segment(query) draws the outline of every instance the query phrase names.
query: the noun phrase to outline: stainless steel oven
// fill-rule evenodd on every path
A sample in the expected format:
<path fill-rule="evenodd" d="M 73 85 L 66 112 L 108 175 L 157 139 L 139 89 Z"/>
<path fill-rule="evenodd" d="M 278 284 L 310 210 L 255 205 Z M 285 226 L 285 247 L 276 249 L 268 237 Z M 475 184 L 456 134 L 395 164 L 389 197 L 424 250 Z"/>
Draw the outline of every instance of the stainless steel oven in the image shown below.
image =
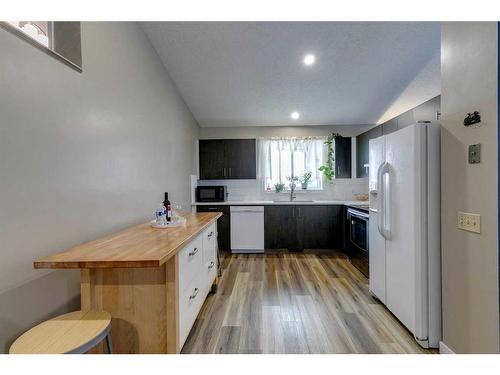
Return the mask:
<path fill-rule="evenodd" d="M 369 213 L 362 210 L 349 207 L 347 210 L 348 236 L 348 251 L 352 264 L 361 271 L 364 275 L 368 277 L 369 273 L 368 265 L 369 255 Z"/>

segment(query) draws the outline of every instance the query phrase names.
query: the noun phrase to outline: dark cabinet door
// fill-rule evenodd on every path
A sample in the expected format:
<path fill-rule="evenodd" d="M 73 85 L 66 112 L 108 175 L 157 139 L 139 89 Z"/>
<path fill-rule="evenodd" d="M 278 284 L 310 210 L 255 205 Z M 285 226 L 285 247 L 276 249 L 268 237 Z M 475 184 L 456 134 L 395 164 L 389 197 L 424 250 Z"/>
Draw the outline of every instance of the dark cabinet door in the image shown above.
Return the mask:
<path fill-rule="evenodd" d="M 344 238 L 344 213 L 342 205 L 293 205 L 288 206 L 265 206 L 265 249 L 280 249 L 299 250 L 306 249 L 342 249 Z"/>
<path fill-rule="evenodd" d="M 332 205 L 328 207 L 328 214 L 330 218 L 331 224 L 330 228 L 332 234 L 330 238 L 330 243 L 331 249 L 345 249 L 344 233 L 345 223 L 345 205 Z"/>
<path fill-rule="evenodd" d="M 304 205 L 297 205 L 296 208 L 297 232 L 297 247 L 304 249 L 331 249 L 333 241 L 333 221 L 330 212 L 329 206 L 322 206 L 314 205 L 310 206 Z"/>
<path fill-rule="evenodd" d="M 356 156 L 357 164 L 356 168 L 357 172 L 356 171 L 357 178 L 367 177 L 367 173 L 366 168 L 363 166 L 368 163 L 369 155 L 368 156 L 369 148 L 368 144 L 369 140 L 367 133 L 363 133 L 356 137 Z"/>
<path fill-rule="evenodd" d="M 221 140 L 199 140 L 199 167 L 200 179 L 205 180 L 223 179 L 226 178 L 227 172 L 225 165 L 225 143 Z"/>
<path fill-rule="evenodd" d="M 317 205 L 305 206 L 297 205 L 297 233 L 299 246 L 304 249 L 344 249 L 344 205 Z"/>
<path fill-rule="evenodd" d="M 226 153 L 227 174 L 229 179 L 256 179 L 256 139 L 233 139 L 231 140 L 224 140 Z"/>
<path fill-rule="evenodd" d="M 212 206 L 204 205 L 198 205 L 197 208 L 197 212 L 222 212 L 223 214 L 217 221 L 218 242 L 218 246 L 220 250 L 226 251 L 230 250 L 230 205 L 216 205 Z"/>
<path fill-rule="evenodd" d="M 416 122 L 433 121 L 437 121 L 437 113 L 440 112 L 441 97 L 438 96 L 425 102 L 418 106 L 413 109 L 413 113 L 414 121 Z"/>
<path fill-rule="evenodd" d="M 357 172 L 357 177 L 360 178 L 369 176 L 363 165 L 369 163 L 369 140 L 380 136 L 389 134 L 412 124 L 424 121 L 436 121 L 437 112 L 440 112 L 440 96 L 437 96 L 418 106 L 405 112 L 394 118 L 385 122 L 377 127 L 373 128 L 368 131 L 357 136 L 356 138 Z"/>
<path fill-rule="evenodd" d="M 228 179 L 256 179 L 256 139 L 225 139 L 223 140 L 199 140 L 199 167 L 201 180 Z"/>
<path fill-rule="evenodd" d="M 399 130 L 403 128 L 411 125 L 415 123 L 416 122 L 414 118 L 414 112 L 412 109 L 401 114 L 396 118 L 397 122 L 397 129 Z"/>
<path fill-rule="evenodd" d="M 269 206 L 265 206 L 264 213 L 264 226 L 265 248 L 268 249 L 293 249 L 297 248 L 296 223 L 294 206 L 283 205 Z"/>
<path fill-rule="evenodd" d="M 382 126 L 378 126 L 356 137 L 357 147 L 356 154 L 357 152 L 357 177 L 360 178 L 364 177 L 368 177 L 367 167 L 365 169 L 364 165 L 369 163 L 369 140 L 377 137 L 382 136 Z"/>
<path fill-rule="evenodd" d="M 351 167 L 351 137 L 335 137 L 335 178 L 352 178 Z"/>
<path fill-rule="evenodd" d="M 379 126 L 383 129 L 382 130 L 383 135 L 385 135 L 389 134 L 398 130 L 398 121 L 397 117 L 386 122 Z"/>

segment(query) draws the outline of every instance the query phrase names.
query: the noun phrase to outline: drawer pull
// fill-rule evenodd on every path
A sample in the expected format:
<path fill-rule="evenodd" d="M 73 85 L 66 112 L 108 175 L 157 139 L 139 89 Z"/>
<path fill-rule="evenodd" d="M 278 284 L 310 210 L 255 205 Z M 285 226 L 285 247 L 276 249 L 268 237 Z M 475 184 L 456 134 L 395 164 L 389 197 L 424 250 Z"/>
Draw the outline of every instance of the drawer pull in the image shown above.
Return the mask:
<path fill-rule="evenodd" d="M 215 264 L 212 260 L 210 264 L 208 267 L 209 270 L 213 268 L 215 265 Z"/>
<path fill-rule="evenodd" d="M 192 295 L 189 296 L 189 298 L 190 300 L 196 298 L 197 294 L 198 296 L 199 289 L 197 288 L 195 288 Z"/>
<path fill-rule="evenodd" d="M 188 254 L 190 257 L 195 255 L 198 251 L 198 248 L 195 247 L 193 250 L 194 251 L 189 252 L 189 254 Z"/>
<path fill-rule="evenodd" d="M 208 236 L 209 238 L 213 236 L 214 232 L 213 231 L 209 233 Z"/>

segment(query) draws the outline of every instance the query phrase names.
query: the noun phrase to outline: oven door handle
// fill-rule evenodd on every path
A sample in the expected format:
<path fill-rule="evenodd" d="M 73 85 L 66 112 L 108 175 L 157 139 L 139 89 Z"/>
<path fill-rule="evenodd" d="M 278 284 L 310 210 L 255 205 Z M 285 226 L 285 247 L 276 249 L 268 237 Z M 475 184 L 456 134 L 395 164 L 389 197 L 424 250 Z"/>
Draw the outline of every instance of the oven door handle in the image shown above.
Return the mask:
<path fill-rule="evenodd" d="M 363 213 L 356 210 L 355 210 L 348 208 L 347 212 L 352 216 L 364 219 L 369 219 L 369 214 Z"/>

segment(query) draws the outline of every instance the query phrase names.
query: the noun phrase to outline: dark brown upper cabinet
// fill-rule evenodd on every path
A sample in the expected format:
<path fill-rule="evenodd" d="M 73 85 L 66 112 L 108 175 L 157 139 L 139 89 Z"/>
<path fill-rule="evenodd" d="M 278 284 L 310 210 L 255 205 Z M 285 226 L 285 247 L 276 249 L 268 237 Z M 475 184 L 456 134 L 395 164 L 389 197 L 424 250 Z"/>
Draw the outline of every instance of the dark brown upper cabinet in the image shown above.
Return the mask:
<path fill-rule="evenodd" d="M 335 137 L 335 178 L 352 178 L 351 157 L 351 137 Z"/>
<path fill-rule="evenodd" d="M 220 139 L 218 140 L 199 140 L 199 176 L 201 180 L 236 179 L 256 179 L 256 139 Z"/>
<path fill-rule="evenodd" d="M 405 112 L 394 118 L 389 120 L 374 128 L 373 128 L 366 132 L 356 136 L 357 173 L 357 177 L 368 177 L 367 169 L 363 166 L 369 162 L 369 139 L 376 138 L 382 135 L 386 135 L 415 123 L 420 123 L 437 120 L 437 115 L 440 111 L 440 96 L 437 96 Z"/>
<path fill-rule="evenodd" d="M 357 145 L 356 149 L 357 161 L 357 178 L 368 177 L 367 169 L 364 165 L 369 163 L 369 140 L 378 137 L 382 135 L 382 126 L 378 126 L 356 137 L 356 141 Z"/>
<path fill-rule="evenodd" d="M 438 96 L 418 106 L 413 109 L 413 114 L 414 122 L 431 121 L 438 121 L 438 113 L 440 113 L 441 103 L 440 96 Z"/>

